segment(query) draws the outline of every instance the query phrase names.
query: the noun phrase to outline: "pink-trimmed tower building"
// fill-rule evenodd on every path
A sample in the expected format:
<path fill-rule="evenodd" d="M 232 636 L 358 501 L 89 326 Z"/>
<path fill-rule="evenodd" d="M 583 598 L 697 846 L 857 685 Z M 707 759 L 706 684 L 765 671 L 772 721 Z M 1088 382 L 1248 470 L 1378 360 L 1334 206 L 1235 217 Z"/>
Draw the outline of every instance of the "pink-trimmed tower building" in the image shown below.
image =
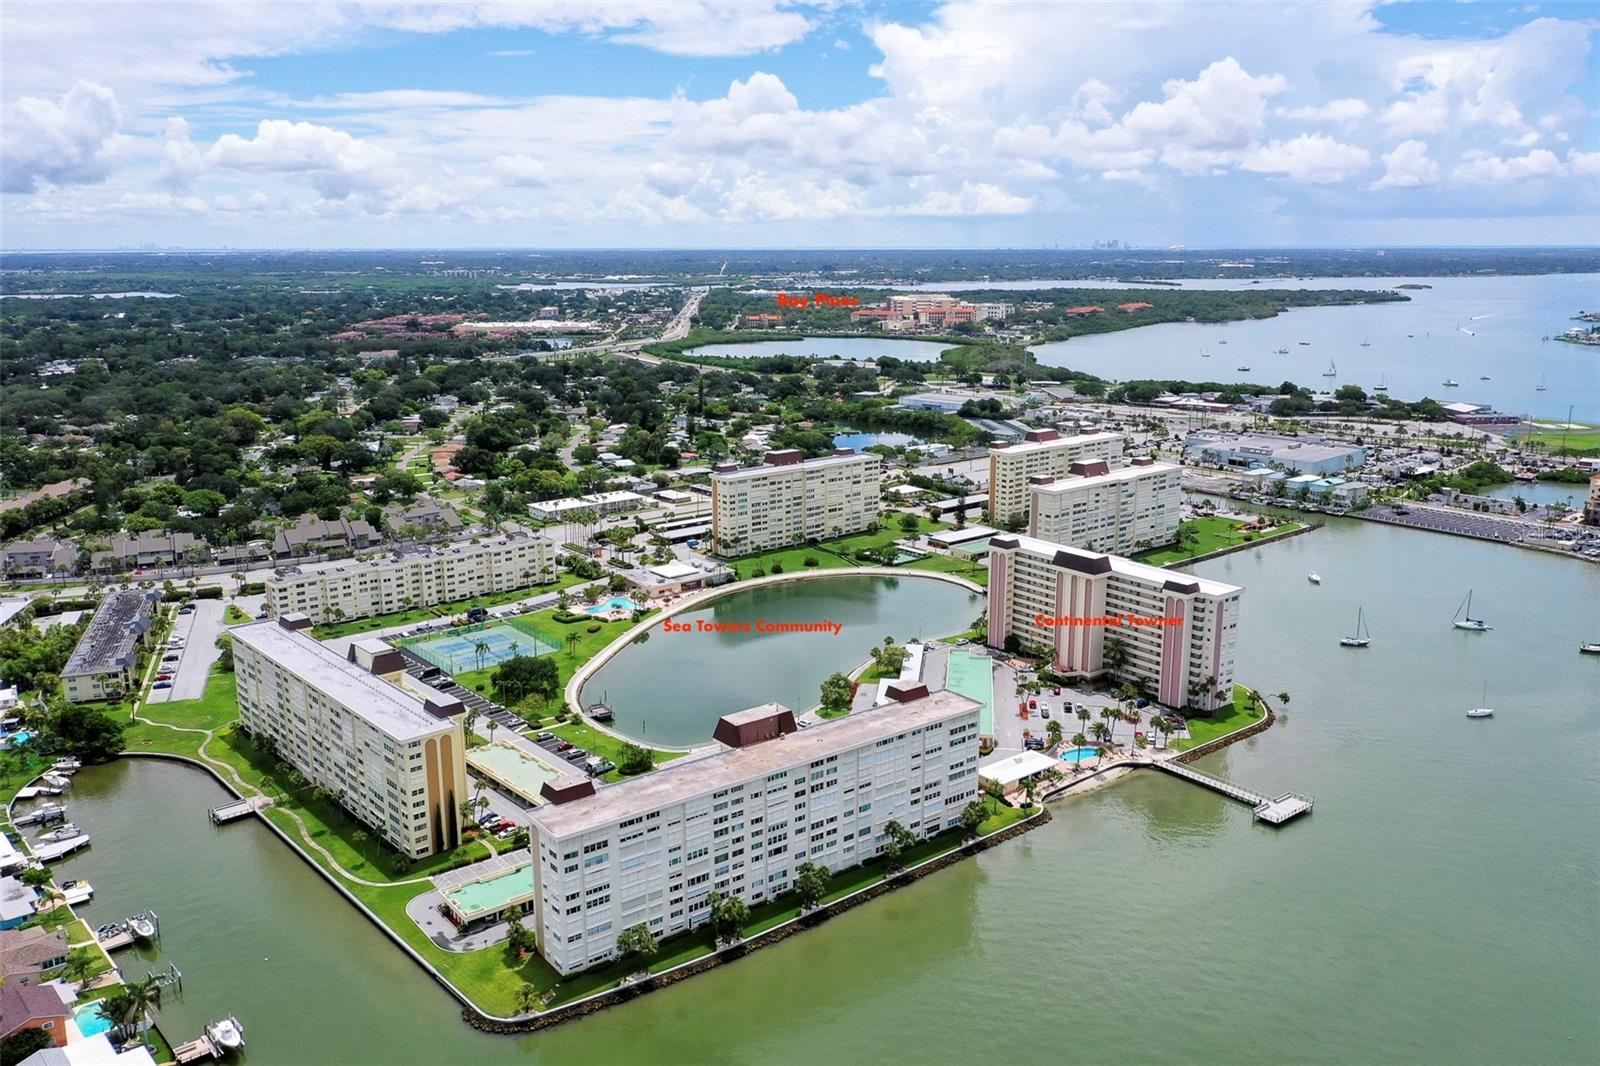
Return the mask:
<path fill-rule="evenodd" d="M 1106 674 L 1105 648 L 1108 637 L 1120 637 L 1127 654 L 1119 674 L 1145 686 L 1158 703 L 1174 708 L 1188 706 L 1209 710 L 1232 698 L 1237 631 L 1242 588 L 1094 552 L 1009 533 L 991 539 L 988 621 L 990 647 L 1001 648 L 1013 634 L 1025 646 L 1049 650 L 1054 671 L 1092 679 Z"/>

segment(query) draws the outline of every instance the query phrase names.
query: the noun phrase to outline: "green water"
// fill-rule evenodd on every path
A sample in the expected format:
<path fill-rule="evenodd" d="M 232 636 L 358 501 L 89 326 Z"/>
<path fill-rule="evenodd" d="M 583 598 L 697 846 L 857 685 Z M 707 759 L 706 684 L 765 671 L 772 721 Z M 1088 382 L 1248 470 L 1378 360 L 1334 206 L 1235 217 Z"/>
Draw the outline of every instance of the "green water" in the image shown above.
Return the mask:
<path fill-rule="evenodd" d="M 673 632 L 652 628 L 649 641 L 629 647 L 601 668 L 583 687 L 584 704 L 605 700 L 613 709 L 617 730 L 668 745 L 687 746 L 707 742 L 720 716 L 771 700 L 800 711 L 819 703 L 821 680 L 832 672 L 851 669 L 865 661 L 872 647 L 889 635 L 900 641 L 966 631 L 985 608 L 983 598 L 946 581 L 921 577 L 831 576 L 735 592 L 700 609 L 673 616 L 678 623 L 755 624 L 760 620 L 785 623 L 836 621 L 844 628 L 835 633 Z"/>
<path fill-rule="evenodd" d="M 1266 690 L 1292 692 L 1287 723 L 1200 764 L 1260 789 L 1292 788 L 1315 796 L 1317 813 L 1278 831 L 1252 824 L 1248 809 L 1174 779 L 1141 776 L 1055 807 L 1052 824 L 737 963 L 576 1023 L 518 1039 L 485 1037 L 462 1026 L 451 1001 L 256 823 L 211 828 L 204 809 L 222 795 L 206 778 L 180 767 L 132 762 L 80 773 L 72 818 L 95 833 L 94 849 L 62 867 L 97 884 L 91 923 L 154 906 L 164 918 L 162 954 L 189 974 L 187 995 L 161 1012 L 170 1034 L 184 1040 L 214 1015 L 236 1012 L 247 1025 L 248 1063 L 798 1063 L 825 1062 L 1588 1063 L 1600 1056 L 1600 935 L 1595 884 L 1600 883 L 1600 659 L 1577 655 L 1580 639 L 1600 639 L 1600 568 L 1494 545 L 1345 520 L 1319 532 L 1205 564 L 1199 571 L 1246 585 L 1240 672 Z M 1447 624 L 1469 581 L 1492 634 L 1460 633 Z M 1336 647 L 1363 604 L 1375 643 L 1363 653 Z M 1468 722 L 1487 674 L 1495 720 Z"/>

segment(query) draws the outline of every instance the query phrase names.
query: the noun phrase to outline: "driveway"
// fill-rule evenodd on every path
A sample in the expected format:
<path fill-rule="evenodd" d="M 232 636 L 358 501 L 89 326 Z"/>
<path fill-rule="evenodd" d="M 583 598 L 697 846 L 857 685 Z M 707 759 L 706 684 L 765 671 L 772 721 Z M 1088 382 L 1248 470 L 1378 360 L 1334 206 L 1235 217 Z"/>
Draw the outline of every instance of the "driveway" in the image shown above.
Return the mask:
<path fill-rule="evenodd" d="M 220 656 L 220 649 L 216 647 L 216 639 L 223 630 L 224 601 L 219 600 L 193 600 L 196 609 L 191 613 L 176 615 L 171 639 L 182 638 L 185 642 L 175 671 L 161 670 L 174 673 L 171 688 L 151 689 L 146 702 L 155 703 L 200 699 L 204 694 L 206 683 L 213 665 Z M 162 657 L 172 653 L 162 649 L 157 654 Z"/>

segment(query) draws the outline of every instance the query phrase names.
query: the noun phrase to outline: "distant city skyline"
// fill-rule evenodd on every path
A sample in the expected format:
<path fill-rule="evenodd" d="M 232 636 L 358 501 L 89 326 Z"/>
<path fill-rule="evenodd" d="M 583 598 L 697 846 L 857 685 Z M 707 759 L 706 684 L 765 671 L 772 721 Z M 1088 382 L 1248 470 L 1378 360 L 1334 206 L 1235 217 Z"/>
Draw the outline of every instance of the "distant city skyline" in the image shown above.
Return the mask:
<path fill-rule="evenodd" d="M 9 248 L 1080 248 L 1113 241 L 1131 249 L 1575 245 L 1600 244 L 1600 75 L 1593 8 L 1574 4 L 924 4 L 689 1 L 651 4 L 618 1 L 527 4 L 4 4 L 0 229 Z"/>

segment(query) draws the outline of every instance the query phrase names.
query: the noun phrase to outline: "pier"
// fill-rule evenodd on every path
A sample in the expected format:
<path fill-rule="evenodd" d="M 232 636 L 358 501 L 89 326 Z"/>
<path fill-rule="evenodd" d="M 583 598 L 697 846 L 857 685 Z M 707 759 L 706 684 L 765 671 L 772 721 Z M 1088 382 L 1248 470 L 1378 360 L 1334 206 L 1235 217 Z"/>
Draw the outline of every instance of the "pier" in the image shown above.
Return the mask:
<path fill-rule="evenodd" d="M 222 1053 L 220 1048 L 207 1036 L 203 1035 L 196 1039 L 173 1048 L 176 1063 L 182 1064 L 220 1057 Z"/>
<path fill-rule="evenodd" d="M 212 807 L 209 813 L 213 824 L 221 825 L 248 816 L 265 808 L 271 804 L 271 799 L 267 797 L 252 797 L 238 800 Z"/>
<path fill-rule="evenodd" d="M 1285 793 L 1274 798 L 1241 785 L 1203 773 L 1171 760 L 1151 764 L 1156 768 L 1251 806 L 1254 819 L 1274 825 L 1280 825 L 1301 814 L 1310 813 L 1313 805 L 1312 799 L 1293 793 Z"/>

